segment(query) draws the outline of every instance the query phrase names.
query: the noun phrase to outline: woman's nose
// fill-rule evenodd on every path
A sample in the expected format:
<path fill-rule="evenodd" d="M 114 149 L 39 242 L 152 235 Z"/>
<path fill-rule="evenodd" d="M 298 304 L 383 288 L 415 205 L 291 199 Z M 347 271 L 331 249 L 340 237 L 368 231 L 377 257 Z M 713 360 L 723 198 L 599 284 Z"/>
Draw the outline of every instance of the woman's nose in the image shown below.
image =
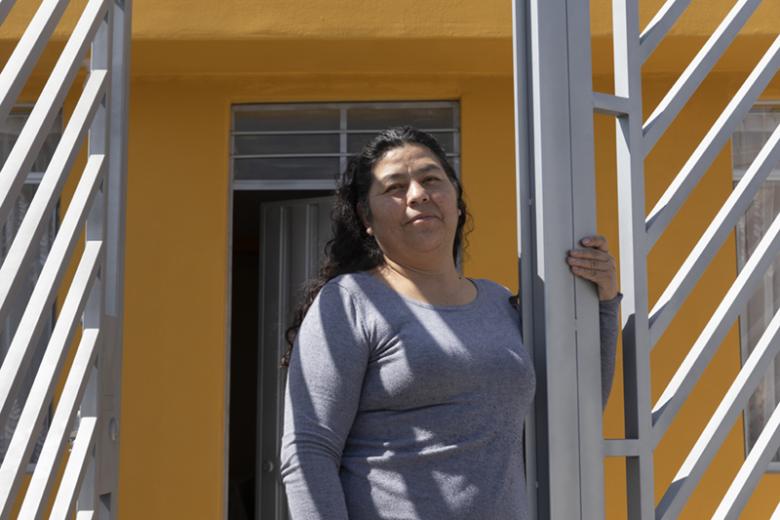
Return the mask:
<path fill-rule="evenodd" d="M 416 181 L 412 181 L 408 189 L 407 194 L 408 202 L 410 205 L 415 203 L 426 202 L 429 200 L 429 195 L 425 187 L 420 183 Z"/>

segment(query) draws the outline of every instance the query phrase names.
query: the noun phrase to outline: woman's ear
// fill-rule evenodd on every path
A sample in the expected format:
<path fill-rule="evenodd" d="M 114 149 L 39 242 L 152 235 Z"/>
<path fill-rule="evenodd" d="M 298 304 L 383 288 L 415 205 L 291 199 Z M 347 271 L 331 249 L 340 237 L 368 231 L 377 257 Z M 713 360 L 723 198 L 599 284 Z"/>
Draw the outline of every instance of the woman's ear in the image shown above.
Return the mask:
<path fill-rule="evenodd" d="M 368 210 L 363 203 L 359 203 L 357 207 L 359 217 L 368 235 L 371 236 L 373 235 L 373 231 L 370 222 L 370 218 L 369 220 L 370 215 Z"/>

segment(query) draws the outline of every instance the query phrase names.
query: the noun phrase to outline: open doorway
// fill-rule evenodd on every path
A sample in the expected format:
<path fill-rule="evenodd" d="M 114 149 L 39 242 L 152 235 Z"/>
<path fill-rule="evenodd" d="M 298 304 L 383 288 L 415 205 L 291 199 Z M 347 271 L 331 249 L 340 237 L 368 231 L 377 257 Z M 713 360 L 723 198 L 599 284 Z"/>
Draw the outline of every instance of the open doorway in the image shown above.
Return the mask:
<path fill-rule="evenodd" d="M 258 518 L 273 520 L 286 520 L 286 506 L 279 478 L 278 456 L 284 381 L 284 372 L 279 366 L 280 356 L 285 346 L 284 334 L 303 283 L 316 272 L 324 246 L 330 234 L 329 216 L 332 199 L 328 191 L 293 190 L 267 191 L 238 191 L 234 192 L 231 309 L 231 359 L 229 457 L 229 520 L 244 520 Z"/>

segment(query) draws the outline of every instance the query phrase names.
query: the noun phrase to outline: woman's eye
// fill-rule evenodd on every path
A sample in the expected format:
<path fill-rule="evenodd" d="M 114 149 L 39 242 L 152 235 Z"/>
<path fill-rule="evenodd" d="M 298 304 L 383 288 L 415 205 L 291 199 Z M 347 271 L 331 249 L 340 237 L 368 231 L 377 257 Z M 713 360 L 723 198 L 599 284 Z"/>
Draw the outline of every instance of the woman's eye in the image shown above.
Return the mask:
<path fill-rule="evenodd" d="M 392 192 L 397 191 L 403 188 L 403 185 L 401 184 L 392 184 L 388 186 L 387 185 L 386 191 L 388 192 Z"/>

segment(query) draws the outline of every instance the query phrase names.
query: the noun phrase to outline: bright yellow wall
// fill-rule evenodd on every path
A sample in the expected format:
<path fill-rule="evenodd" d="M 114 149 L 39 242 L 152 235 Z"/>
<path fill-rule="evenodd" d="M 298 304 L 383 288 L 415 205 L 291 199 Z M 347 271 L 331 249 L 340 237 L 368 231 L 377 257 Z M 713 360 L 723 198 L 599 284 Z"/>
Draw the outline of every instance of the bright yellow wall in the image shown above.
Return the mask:
<path fill-rule="evenodd" d="M 469 205 L 475 220 L 466 267 L 468 275 L 489 277 L 515 287 L 514 235 L 512 86 L 510 77 L 281 76 L 273 77 L 144 79 L 132 84 L 128 201 L 126 326 L 121 459 L 121 513 L 123 518 L 217 518 L 222 510 L 224 474 L 224 441 L 228 252 L 228 127 L 230 103 L 327 100 L 460 99 L 462 110 L 462 167 Z M 730 157 L 724 152 L 665 237 L 659 242 L 650 258 L 651 297 L 656 298 L 730 188 Z M 660 444 L 657 460 L 657 492 L 659 497 L 738 368 L 738 337 L 732 332 L 696 390 L 693 403 L 685 406 L 669 434 L 675 440 Z M 692 343 L 735 273 L 734 244 L 729 240 L 653 355 L 653 388 L 656 398 L 688 345 Z M 721 76 L 708 82 L 672 130 L 673 136 L 661 142 L 648 165 L 648 200 L 655 200 L 700 137 L 725 103 L 739 78 Z M 703 482 L 684 518 L 699 519 L 701 511 L 712 511 L 742 460 L 741 421 Z M 617 246 L 611 121 L 598 118 L 599 228 Z M 775 475 L 765 478 L 745 518 L 766 518 L 780 483 Z M 608 462 L 609 518 L 623 518 L 624 498 L 620 497 L 623 471 L 614 459 Z M 622 433 L 622 411 L 619 379 L 604 421 L 607 435 Z M 669 82 L 661 80 L 646 82 L 648 100 L 658 97 Z"/>
<path fill-rule="evenodd" d="M 233 0 L 217 2 L 210 0 L 134 0 L 134 37 L 143 40 L 232 40 L 292 38 L 354 39 L 367 38 L 505 38 L 511 36 L 511 0 L 486 0 L 479 2 L 461 0 L 417 2 L 413 0 L 386 2 L 381 0 L 349 1 L 308 0 L 304 2 L 291 2 L 283 0 Z M 671 34 L 701 36 L 710 34 L 734 3 L 730 0 L 707 0 L 706 9 L 690 9 L 681 19 Z M 32 16 L 39 2 L 35 0 L 20 0 L 0 33 L 0 39 L 9 35 L 18 35 Z M 761 8 L 762 12 L 750 24 L 748 33 L 776 35 L 776 20 L 780 19 L 780 4 L 766 0 Z M 591 13 L 594 36 L 601 36 L 611 32 L 611 0 L 593 0 Z M 641 0 L 640 5 L 640 20 L 643 27 L 663 4 L 663 0 Z M 63 20 L 63 28 L 74 24 L 81 6 L 86 5 L 86 0 L 76 0 Z M 63 37 L 68 33 L 63 29 L 57 35 Z"/>

